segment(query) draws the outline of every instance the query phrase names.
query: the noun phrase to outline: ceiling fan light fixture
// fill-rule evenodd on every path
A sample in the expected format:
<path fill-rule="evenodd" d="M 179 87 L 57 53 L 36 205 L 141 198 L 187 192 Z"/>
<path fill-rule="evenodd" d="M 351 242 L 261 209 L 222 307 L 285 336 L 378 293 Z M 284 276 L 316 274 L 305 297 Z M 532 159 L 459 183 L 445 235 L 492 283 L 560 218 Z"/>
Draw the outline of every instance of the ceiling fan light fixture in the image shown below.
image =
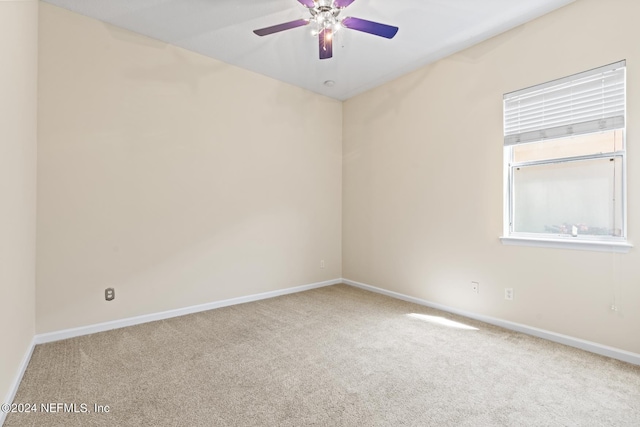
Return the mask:
<path fill-rule="evenodd" d="M 320 59 L 328 59 L 332 57 L 332 41 L 336 32 L 340 31 L 342 27 L 390 39 L 394 37 L 399 28 L 384 24 L 353 17 L 339 18 L 341 11 L 355 1 L 353 0 L 296 0 L 307 9 L 311 16 L 306 19 L 301 19 L 253 31 L 256 35 L 263 36 L 311 24 L 311 35 L 318 37 L 320 51 L 319 55 Z"/>

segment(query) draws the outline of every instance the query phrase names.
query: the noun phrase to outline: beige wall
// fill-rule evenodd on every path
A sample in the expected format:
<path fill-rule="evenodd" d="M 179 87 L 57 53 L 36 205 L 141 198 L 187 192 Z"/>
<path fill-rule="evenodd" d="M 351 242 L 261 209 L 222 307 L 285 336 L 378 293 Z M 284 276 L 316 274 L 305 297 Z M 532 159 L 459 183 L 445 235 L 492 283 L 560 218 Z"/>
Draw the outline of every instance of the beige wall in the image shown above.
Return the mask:
<path fill-rule="evenodd" d="M 341 221 L 342 103 L 199 55 L 155 41 L 43 3 L 40 10 L 37 286 L 37 333 L 42 333 L 317 282 L 341 277 Z M 103 292 L 106 287 L 116 287 L 116 300 L 106 303 Z M 320 260 L 325 259 L 326 268 L 320 269 Z"/>
<path fill-rule="evenodd" d="M 636 247 L 628 254 L 617 254 L 501 245 L 503 203 L 502 94 L 627 58 L 628 80 L 628 227 L 630 241 L 640 245 L 640 143 L 640 55 L 637 18 L 640 14 L 640 3 L 635 0 L 580 0 L 553 13 L 350 100 L 344 104 L 343 217 L 343 277 L 461 309 L 524 324 L 640 353 L 640 252 Z M 504 287 L 514 287 L 515 301 L 504 301 Z M 480 294 L 472 294 L 470 281 L 480 281 Z M 616 314 L 609 309 L 613 302 L 621 309 Z"/>
<path fill-rule="evenodd" d="M 0 399 L 3 404 L 19 371 L 20 365 L 28 351 L 34 334 L 35 316 L 35 256 L 36 170 L 36 133 L 38 2 L 34 1 L 0 1 L 0 128 L 0 324 L 2 328 L 2 343 L 0 347 Z"/>

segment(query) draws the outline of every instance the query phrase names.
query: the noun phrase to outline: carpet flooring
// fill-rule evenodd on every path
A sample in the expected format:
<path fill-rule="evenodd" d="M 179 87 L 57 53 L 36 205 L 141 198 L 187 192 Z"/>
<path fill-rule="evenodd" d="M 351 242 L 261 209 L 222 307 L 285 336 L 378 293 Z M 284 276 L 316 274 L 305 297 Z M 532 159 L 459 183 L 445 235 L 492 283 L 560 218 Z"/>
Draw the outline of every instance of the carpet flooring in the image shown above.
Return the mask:
<path fill-rule="evenodd" d="M 344 285 L 333 286 L 37 346 L 14 402 L 38 404 L 38 413 L 10 413 L 4 426 L 459 426 L 640 426 L 640 367 L 471 320 Z M 40 404 L 51 404 L 57 412 L 42 413 Z M 110 412 L 94 412 L 96 403 Z"/>

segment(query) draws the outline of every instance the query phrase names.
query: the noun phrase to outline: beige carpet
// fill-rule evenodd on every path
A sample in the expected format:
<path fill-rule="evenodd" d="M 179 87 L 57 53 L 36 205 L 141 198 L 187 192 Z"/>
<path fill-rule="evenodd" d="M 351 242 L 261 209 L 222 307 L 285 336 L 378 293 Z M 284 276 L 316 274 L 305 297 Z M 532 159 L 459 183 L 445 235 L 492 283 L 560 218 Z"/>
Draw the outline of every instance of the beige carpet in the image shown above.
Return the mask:
<path fill-rule="evenodd" d="M 109 406 L 110 413 L 9 414 L 5 426 L 484 426 L 640 426 L 640 371 L 639 367 L 343 285 L 339 285 L 310 291 L 38 346 L 14 402 L 48 403 L 86 404 L 90 413 L 96 404 Z M 460 329 L 460 325 L 434 323 L 440 316 L 476 329 Z"/>

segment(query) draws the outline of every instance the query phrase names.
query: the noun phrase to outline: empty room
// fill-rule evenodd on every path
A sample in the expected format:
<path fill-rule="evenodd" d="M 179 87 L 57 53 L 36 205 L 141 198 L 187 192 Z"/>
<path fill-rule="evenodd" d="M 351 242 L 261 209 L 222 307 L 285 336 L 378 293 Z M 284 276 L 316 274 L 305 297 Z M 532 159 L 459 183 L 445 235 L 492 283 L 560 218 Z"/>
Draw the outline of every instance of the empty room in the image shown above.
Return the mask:
<path fill-rule="evenodd" d="M 640 1 L 631 0 L 0 0 L 0 325 L 0 426 L 640 426 L 640 221 Z"/>

